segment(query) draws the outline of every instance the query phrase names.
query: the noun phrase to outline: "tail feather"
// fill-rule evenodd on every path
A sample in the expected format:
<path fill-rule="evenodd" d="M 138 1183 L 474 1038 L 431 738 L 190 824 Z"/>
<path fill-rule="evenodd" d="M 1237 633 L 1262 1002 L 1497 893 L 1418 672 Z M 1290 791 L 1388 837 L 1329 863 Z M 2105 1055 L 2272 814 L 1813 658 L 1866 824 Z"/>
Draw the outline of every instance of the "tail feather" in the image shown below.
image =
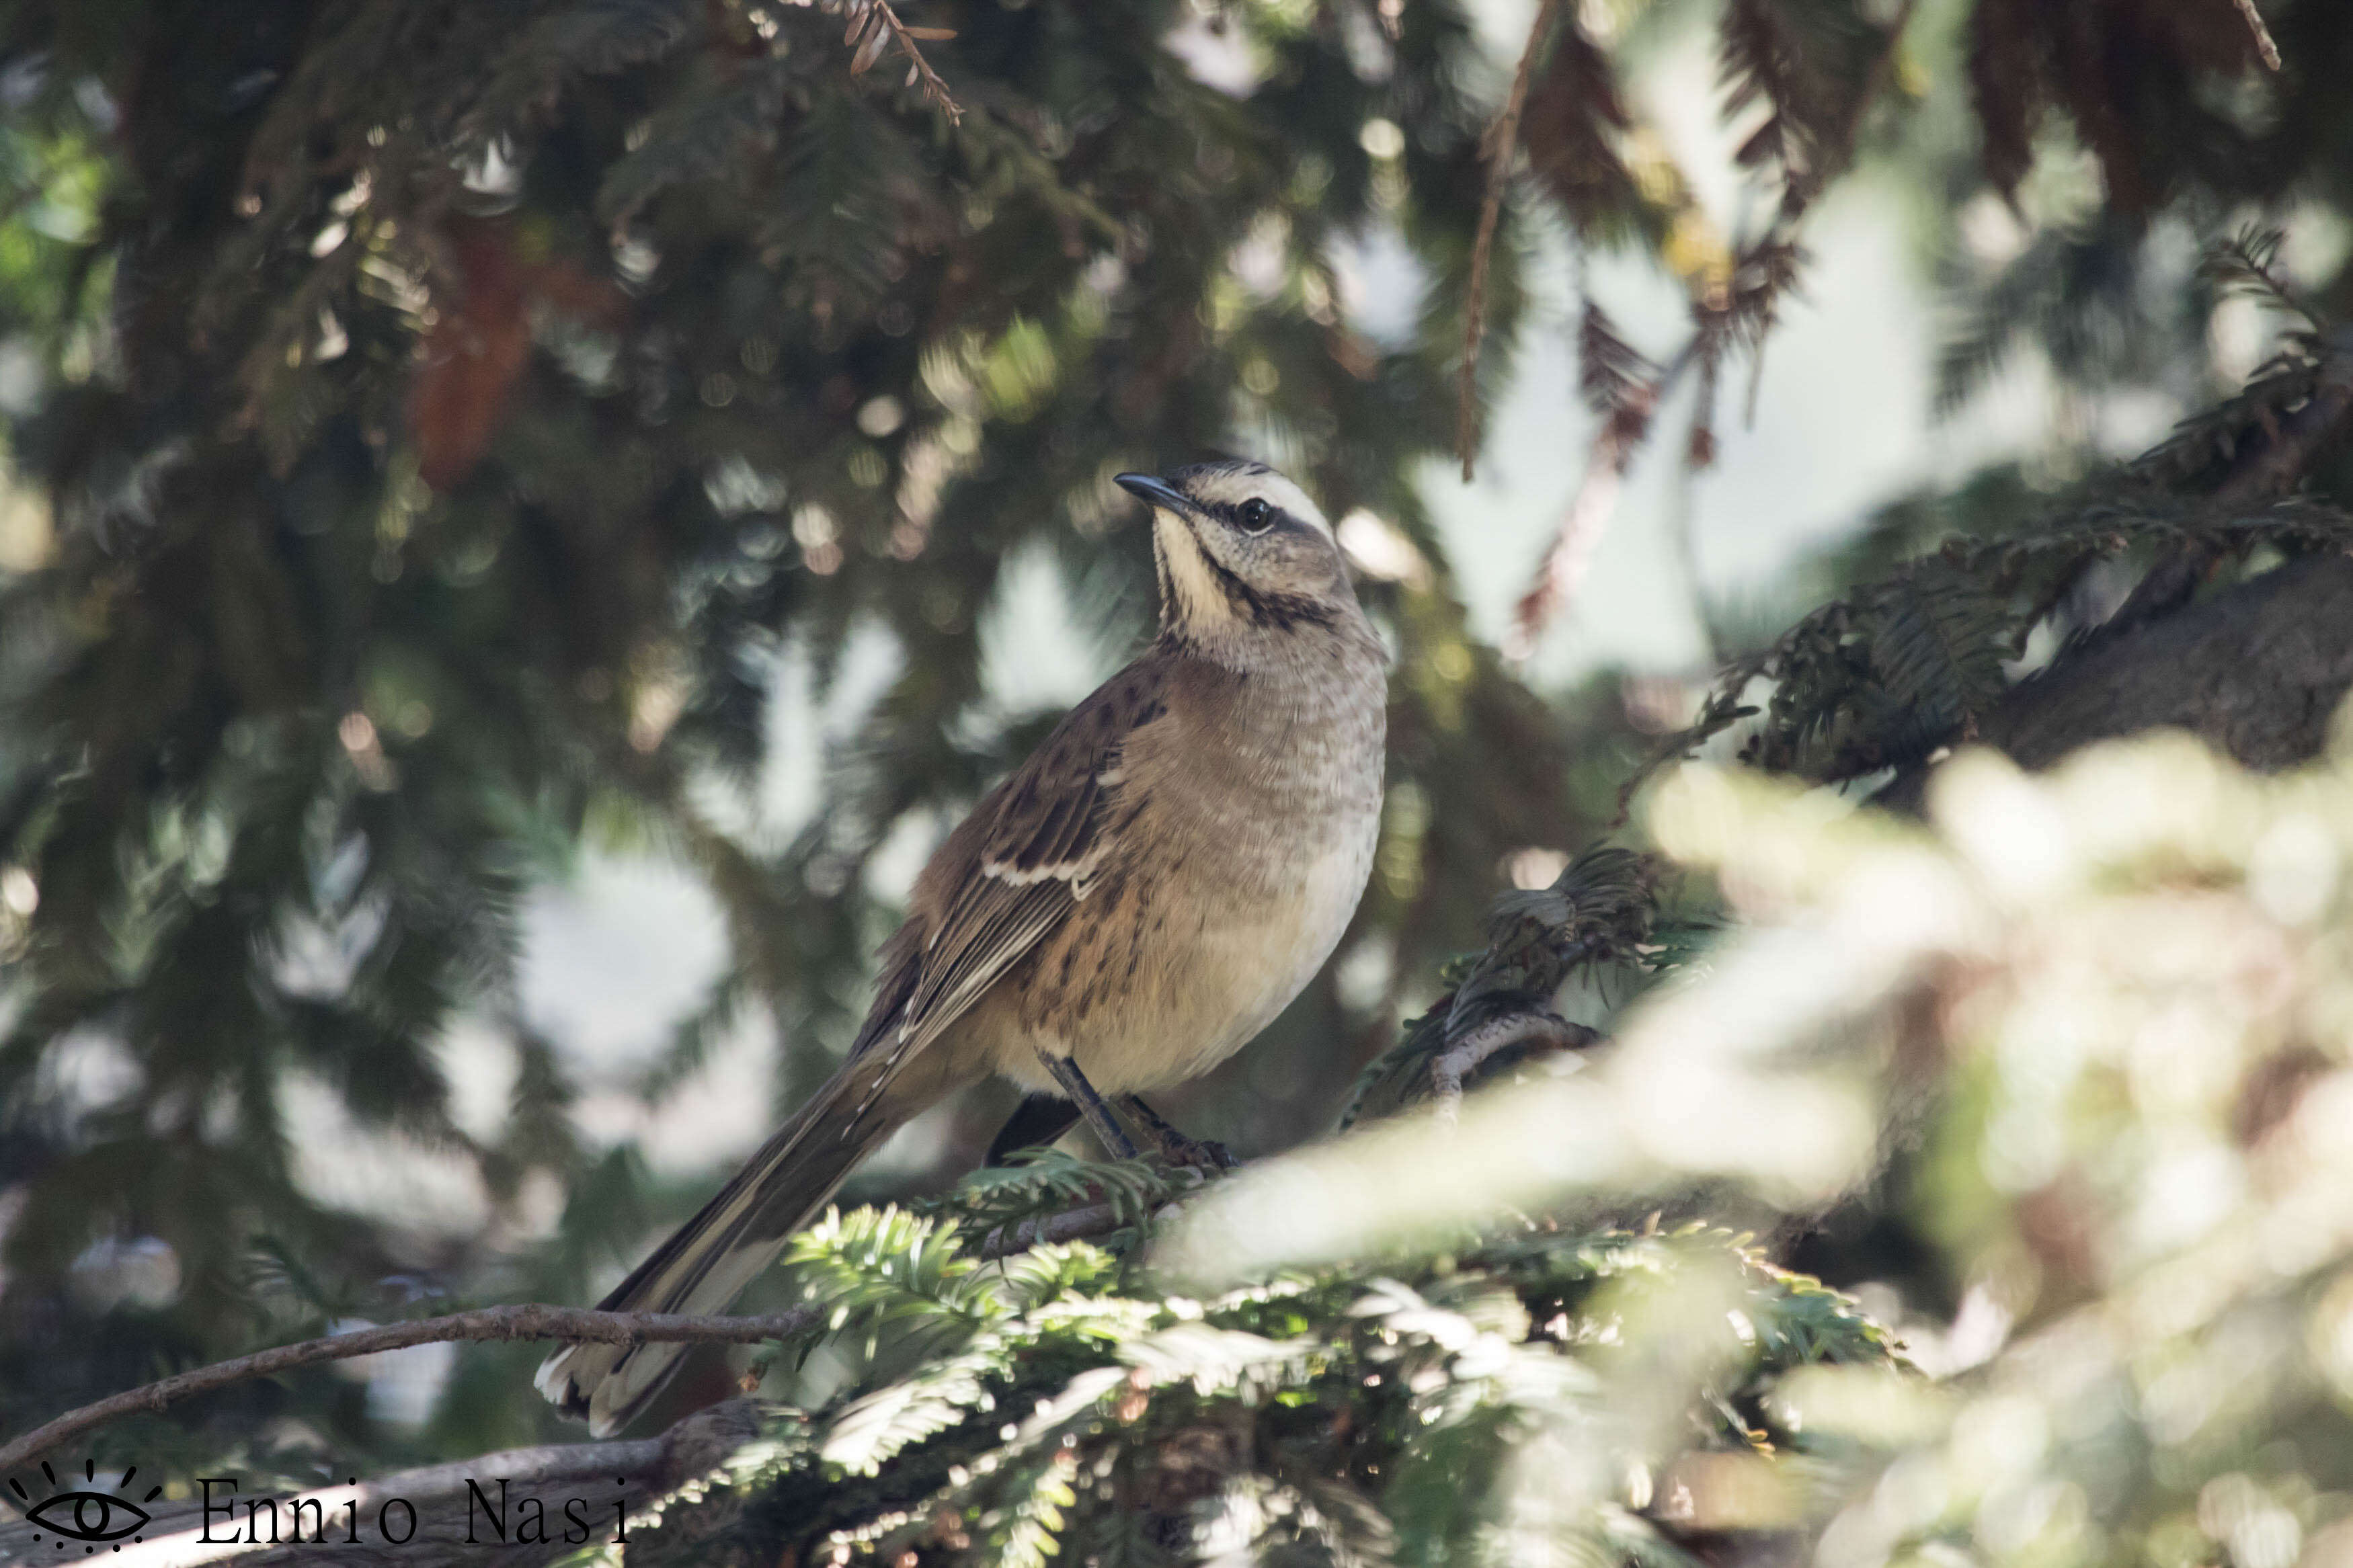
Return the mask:
<path fill-rule="evenodd" d="M 939 1095 L 902 1092 L 879 1053 L 849 1062 L 764 1146 L 704 1208 L 670 1237 L 598 1305 L 601 1310 L 698 1314 L 721 1311 L 780 1254 L 792 1235 L 815 1217 L 858 1162 Z M 658 1394 L 691 1346 L 683 1343 L 573 1343 L 557 1350 L 539 1368 L 535 1386 L 565 1415 L 587 1420 L 594 1436 L 607 1436 L 624 1426 Z"/>

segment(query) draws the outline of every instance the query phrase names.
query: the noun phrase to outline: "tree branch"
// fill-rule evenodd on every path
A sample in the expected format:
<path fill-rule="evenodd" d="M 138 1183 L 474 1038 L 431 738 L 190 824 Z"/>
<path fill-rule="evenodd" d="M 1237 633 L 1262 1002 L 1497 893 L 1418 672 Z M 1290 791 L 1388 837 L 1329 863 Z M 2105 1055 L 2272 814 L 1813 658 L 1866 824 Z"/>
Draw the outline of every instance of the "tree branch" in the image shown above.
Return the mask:
<path fill-rule="evenodd" d="M 986 1234 L 978 1256 L 992 1260 L 1018 1254 L 1039 1246 L 1052 1245 L 1102 1235 L 1120 1227 L 1124 1220 L 1116 1206 L 1109 1203 L 1100 1203 L 1026 1219 L 996 1228 Z"/>
<path fill-rule="evenodd" d="M 786 1338 L 807 1331 L 824 1321 L 814 1307 L 767 1316 L 732 1317 L 613 1312 L 533 1304 L 516 1304 L 388 1325 L 281 1346 L 184 1373 L 72 1410 L 0 1447 L 0 1473 L 18 1466 L 73 1436 L 134 1411 L 159 1411 L 178 1400 L 301 1366 L 431 1343 L 462 1341 L 564 1340 L 620 1344 L 689 1342 L 750 1343 Z"/>
<path fill-rule="evenodd" d="M 1488 163 L 1488 181 L 1473 248 L 1467 290 L 1465 340 L 1460 375 L 1457 446 L 1465 482 L 1472 480 L 1481 429 L 1475 376 L 1484 330 L 1485 292 L 1493 240 L 1516 147 L 1518 129 L 1536 58 L 1549 35 L 1560 0 L 1542 0 L 1503 108 L 1483 139 Z"/>
<path fill-rule="evenodd" d="M 2188 730 L 2252 768 L 2272 772 L 2310 760 L 2326 745 L 2329 720 L 2353 683 L 2353 558 L 2332 554 L 2298 560 L 2091 649 L 2011 689 L 1980 725 L 1979 737 L 2030 768 L 2044 767 L 2089 742 L 2165 727 Z"/>
<path fill-rule="evenodd" d="M 797 1335 L 819 1325 L 824 1314 L 807 1307 L 766 1316 L 708 1316 L 616 1312 L 523 1303 L 392 1324 L 278 1347 L 180 1373 L 69 1412 L 0 1446 L 0 1473 L 20 1465 L 79 1434 L 135 1411 L 160 1411 L 172 1403 L 247 1381 L 308 1365 L 438 1342 L 528 1340 L 562 1340 L 622 1344 L 647 1342 L 758 1343 Z M 1001 1226 L 984 1237 L 979 1255 L 993 1260 L 1034 1247 L 1101 1235 L 1119 1227 L 1123 1218 L 1115 1206 L 1105 1202 Z"/>
<path fill-rule="evenodd" d="M 2300 558 L 2222 593 L 2092 646 L 2006 693 L 1979 722 L 1975 741 L 1999 749 L 2029 770 L 2049 767 L 2083 745 L 2161 728 L 2186 730 L 2252 770 L 2277 771 L 2311 760 L 2326 747 L 2331 717 L 2353 688 L 2353 556 L 2316 555 Z M 1924 765 L 1902 773 L 1873 799 L 1892 810 L 1918 811 L 1932 767 Z"/>
<path fill-rule="evenodd" d="M 1513 622 L 1504 634 L 1502 651 L 1510 664 L 1520 665 L 1534 654 L 1544 629 L 1561 608 L 1574 599 L 1613 510 L 1628 468 L 1661 401 L 1700 348 L 1702 340 L 1695 335 L 1675 360 L 1630 395 L 1625 406 L 1603 420 L 1589 450 L 1585 473 L 1556 530 L 1554 540 L 1529 588 L 1515 605 Z"/>
<path fill-rule="evenodd" d="M 691 1561 L 738 1512 L 742 1499 L 723 1488 L 728 1461 L 760 1438 L 775 1410 L 738 1398 L 688 1415 L 658 1438 L 521 1448 L 275 1499 L 240 1493 L 230 1514 L 217 1488 L 193 1501 L 164 1508 L 115 1554 L 118 1568 L 175 1568 L 235 1559 L 247 1568 L 303 1561 L 331 1544 L 338 1560 L 359 1568 L 459 1568 L 493 1558 L 506 1568 L 532 1568 L 585 1546 L 567 1505 L 581 1504 L 599 1542 L 626 1517 L 633 1562 Z M 1601 1037 L 1533 1005 L 1577 965 L 1634 943 L 1648 925 L 1640 858 L 1607 848 L 1579 858 L 1549 890 L 1506 895 L 1490 926 L 1488 952 L 1444 1007 L 1428 1014 L 1420 1026 L 1438 1057 L 1401 1047 L 1402 1101 L 1459 1094 L 1473 1074 L 1529 1047 L 1548 1052 L 1588 1048 Z M 1 1473 L 114 1417 L 304 1365 L 451 1341 L 572 1340 L 610 1343 L 653 1342 L 763 1342 L 809 1331 L 826 1320 L 817 1306 L 768 1316 L 721 1317 L 621 1313 L 522 1303 L 364 1330 L 264 1351 L 180 1374 L 69 1412 L 0 1447 Z M 1126 1222 L 1120 1205 L 1100 1202 L 999 1226 L 982 1236 L 977 1252 L 988 1259 L 1108 1232 Z M 0 1563 L 36 1558 L 39 1525 L 0 1522 Z M 524 1518 L 543 1521 L 545 1534 L 522 1534 Z M 246 1502 L 261 1511 L 249 1528 Z"/>
<path fill-rule="evenodd" d="M 1565 1020 L 1545 1008 L 1494 1017 L 1453 1037 L 1431 1066 L 1433 1094 L 1440 1118 L 1451 1124 L 1458 1118 L 1466 1078 L 1499 1053 L 1514 1047 L 1535 1044 L 1554 1054 L 1587 1050 L 1601 1043 L 1604 1037 L 1597 1030 Z"/>
<path fill-rule="evenodd" d="M 1749 398 L 1752 417 L 1761 377 L 1764 345 L 1776 321 L 1778 300 L 1795 282 L 1799 257 L 1796 238 L 1813 203 L 1854 161 L 1867 110 L 1887 85 L 1918 0 L 1904 0 L 1883 29 L 1883 45 L 1841 123 L 1840 138 L 1819 167 L 1790 172 L 1782 206 L 1764 233 L 1739 252 L 1733 268 L 1734 288 L 1728 299 L 1694 299 L 1696 326 L 1682 349 L 1603 421 L 1589 451 L 1586 470 L 1531 585 L 1518 602 L 1504 647 L 1506 658 L 1515 664 L 1531 657 L 1549 623 L 1572 599 L 1612 511 L 1627 470 L 1649 432 L 1652 417 L 1682 374 L 1696 363 L 1705 377 L 1702 405 L 1694 411 L 1694 450 L 1713 450 L 1713 436 L 1706 433 L 1718 357 L 1736 334 L 1751 344 Z M 1482 218 L 1471 281 L 1474 317 L 1469 332 L 1461 408 L 1464 479 L 1471 478 L 1472 444 L 1475 437 L 1475 406 L 1470 378 L 1480 332 L 1478 311 L 1488 233 L 1499 190 L 1491 184 L 1489 206 Z M 1694 561 L 1691 574 L 1695 590 L 1699 580 Z"/>
<path fill-rule="evenodd" d="M 2252 769 L 2274 772 L 2312 759 L 2327 745 L 2330 720 L 2353 686 L 2353 558 L 2329 554 L 2300 558 L 2198 604 L 2190 597 L 2222 553 L 2218 544 L 2186 544 L 2161 556 L 2115 614 L 2044 672 L 2011 687 L 1978 722 L 1974 737 L 2031 769 L 2046 768 L 2084 744 L 2159 728 L 2184 729 Z M 2243 450 L 2207 502 L 2216 512 L 2246 512 L 2294 491 L 2313 467 L 2353 437 L 2353 327 L 2330 332 L 2310 397 Z M 1907 768 L 1873 799 L 1899 812 L 1919 810 L 1932 763 Z"/>

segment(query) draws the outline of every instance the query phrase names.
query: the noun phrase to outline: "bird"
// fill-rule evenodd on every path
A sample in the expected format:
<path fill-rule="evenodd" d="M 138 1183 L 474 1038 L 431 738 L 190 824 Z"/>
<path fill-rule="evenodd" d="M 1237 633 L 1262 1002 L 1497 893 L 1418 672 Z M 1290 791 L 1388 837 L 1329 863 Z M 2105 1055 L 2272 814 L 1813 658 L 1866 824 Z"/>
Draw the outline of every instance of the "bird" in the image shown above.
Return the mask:
<path fill-rule="evenodd" d="M 1261 462 L 1226 459 L 1114 479 L 1148 506 L 1160 617 L 1145 649 L 1080 703 L 943 841 L 915 880 L 905 921 L 880 950 L 874 999 L 843 1064 L 696 1215 L 662 1243 L 599 1304 L 605 1311 L 720 1312 L 817 1217 L 858 1163 L 923 1110 L 993 1075 L 1074 1107 L 1114 1156 L 1138 1156 L 1137 1136 L 1167 1159 L 1200 1164 L 1205 1154 L 1138 1097 L 1203 1075 L 1259 1034 L 1314 978 L 1353 919 L 1377 854 L 1386 776 L 1387 651 L 1356 596 L 1333 527 L 1302 487 Z M 685 1345 L 568 1343 L 545 1360 L 535 1384 L 561 1410 L 607 1436 L 644 1410 L 680 1363 Z"/>

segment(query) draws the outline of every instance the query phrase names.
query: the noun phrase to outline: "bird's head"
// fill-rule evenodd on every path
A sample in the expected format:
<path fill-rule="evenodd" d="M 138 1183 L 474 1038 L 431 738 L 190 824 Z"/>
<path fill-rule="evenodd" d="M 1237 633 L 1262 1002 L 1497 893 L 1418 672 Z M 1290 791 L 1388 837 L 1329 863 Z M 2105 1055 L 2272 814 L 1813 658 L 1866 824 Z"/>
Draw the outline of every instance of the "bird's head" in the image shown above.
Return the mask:
<path fill-rule="evenodd" d="M 1361 615 L 1331 526 L 1313 500 L 1293 481 L 1256 461 L 1230 460 L 1192 465 L 1158 477 L 1132 473 L 1116 476 L 1116 482 L 1153 508 L 1154 544 L 1160 583 L 1163 631 L 1201 644 L 1225 642 L 1256 634 L 1360 624 Z"/>

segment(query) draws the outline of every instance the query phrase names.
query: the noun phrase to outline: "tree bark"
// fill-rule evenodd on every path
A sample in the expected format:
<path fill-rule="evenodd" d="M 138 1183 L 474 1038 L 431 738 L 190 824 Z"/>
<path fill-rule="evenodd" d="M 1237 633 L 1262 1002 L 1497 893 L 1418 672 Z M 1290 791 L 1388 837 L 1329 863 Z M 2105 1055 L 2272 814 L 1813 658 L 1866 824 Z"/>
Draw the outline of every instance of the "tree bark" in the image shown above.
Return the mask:
<path fill-rule="evenodd" d="M 2187 729 L 2254 770 L 2275 771 L 2312 759 L 2323 750 L 2333 713 L 2353 682 L 2353 557 L 2338 555 L 2299 560 L 2118 637 L 2021 685 L 1998 706 L 1981 735 L 2029 767 L 2044 767 L 2087 742 L 2164 727 Z"/>
<path fill-rule="evenodd" d="M 2250 769 L 2274 773 L 2314 759 L 2327 744 L 2331 718 L 2353 684 L 2353 556 L 2302 557 L 2243 584 L 2088 647 L 2010 690 L 1979 723 L 1976 741 L 1999 749 L 2028 769 L 2048 768 L 2082 745 L 2160 728 L 2188 731 Z M 1878 798 L 1895 809 L 1917 810 L 1928 768 L 1901 774 Z"/>

